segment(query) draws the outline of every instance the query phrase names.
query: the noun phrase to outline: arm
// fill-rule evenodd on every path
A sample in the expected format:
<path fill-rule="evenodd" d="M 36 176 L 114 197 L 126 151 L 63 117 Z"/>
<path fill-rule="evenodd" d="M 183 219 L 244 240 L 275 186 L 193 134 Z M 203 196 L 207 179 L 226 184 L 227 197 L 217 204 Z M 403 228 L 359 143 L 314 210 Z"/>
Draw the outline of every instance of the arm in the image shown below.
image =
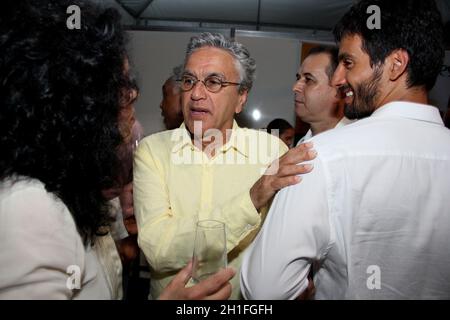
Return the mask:
<path fill-rule="evenodd" d="M 302 165 L 297 165 L 302 162 L 312 160 L 315 158 L 317 153 L 311 149 L 313 146 L 312 142 L 308 142 L 291 149 L 286 153 L 283 152 L 281 157 L 271 165 L 263 176 L 254 184 L 250 190 L 250 195 L 252 202 L 257 210 L 265 206 L 279 190 L 285 187 L 299 183 L 301 180 L 300 174 L 308 173 L 312 170 L 312 166 L 308 164 Z"/>
<path fill-rule="evenodd" d="M 195 224 L 198 218 L 195 212 L 188 215 L 173 211 L 170 202 L 163 164 L 161 159 L 154 155 L 153 151 L 159 149 L 151 143 L 147 145 L 144 141 L 139 147 L 135 155 L 134 178 L 134 208 L 139 230 L 138 234 L 139 244 L 152 268 L 160 272 L 169 272 L 181 269 L 192 256 L 193 237 L 195 233 Z M 221 207 L 211 208 L 213 214 L 221 217 L 227 226 L 227 249 L 231 250 L 244 238 L 260 224 L 260 215 L 251 202 L 249 191 L 236 196 Z"/>
<path fill-rule="evenodd" d="M 193 236 L 197 219 L 196 214 L 182 215 L 174 213 L 170 204 L 163 164 L 152 152 L 159 149 L 148 142 L 140 145 L 135 155 L 134 180 L 135 211 L 139 229 L 139 244 L 151 266 L 159 272 L 168 272 L 181 269 L 191 257 L 192 251 Z M 258 211 L 251 198 L 250 191 L 240 194 L 221 207 L 212 208 L 213 214 L 220 217 L 225 223 L 227 227 L 227 250 L 231 251 L 242 242 L 244 248 L 250 240 L 252 236 L 246 237 L 258 228 L 261 221 L 260 213 L 266 211 L 269 201 L 275 192 L 270 189 L 271 195 L 267 196 L 267 191 L 264 200 L 259 200 Z M 290 156 L 288 161 L 283 161 L 289 164 L 290 168 L 295 167 L 293 172 L 306 173 L 305 167 L 290 164 L 297 158 Z M 280 155 L 287 151 L 287 147 L 280 143 Z M 279 170 L 283 174 L 277 178 L 285 179 L 286 174 L 292 173 Z M 265 186 L 272 188 L 271 184 L 264 184 L 263 188 L 257 189 L 265 191 Z M 300 158 L 306 157 L 304 150 L 300 154 Z"/>
<path fill-rule="evenodd" d="M 329 248 L 330 234 L 328 215 L 327 193 L 325 179 L 321 162 L 319 160 L 314 161 L 315 169 L 309 174 L 304 176 L 302 184 L 285 188 L 278 193 L 273 202 L 264 226 L 252 245 L 244 256 L 241 272 L 241 288 L 245 297 L 249 299 L 294 299 L 300 296 L 308 286 L 308 275 L 311 263 L 315 260 L 321 260 Z"/>

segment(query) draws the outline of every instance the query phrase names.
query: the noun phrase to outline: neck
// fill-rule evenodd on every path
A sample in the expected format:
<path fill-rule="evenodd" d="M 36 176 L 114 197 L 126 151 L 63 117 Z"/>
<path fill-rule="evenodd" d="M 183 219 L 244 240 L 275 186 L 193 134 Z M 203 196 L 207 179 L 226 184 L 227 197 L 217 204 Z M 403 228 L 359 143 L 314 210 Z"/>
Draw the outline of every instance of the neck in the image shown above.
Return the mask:
<path fill-rule="evenodd" d="M 379 104 L 379 108 L 380 107 L 390 102 L 398 101 L 413 102 L 413 103 L 428 104 L 428 95 L 426 89 L 423 87 L 416 87 L 406 88 L 406 84 L 395 87 L 383 98 Z"/>
<path fill-rule="evenodd" d="M 328 115 L 324 117 L 321 117 L 320 121 L 310 123 L 311 128 L 312 136 L 314 136 L 328 130 L 335 128 L 337 124 L 344 116 L 344 104 L 340 102 L 338 102 L 333 108 L 329 109 L 330 111 Z"/>
<path fill-rule="evenodd" d="M 323 121 L 312 123 L 310 124 L 311 128 L 312 136 L 314 136 L 323 132 L 334 128 L 341 119 L 342 117 L 340 118 L 330 118 Z"/>
<path fill-rule="evenodd" d="M 192 143 L 199 149 L 206 153 L 209 158 L 213 157 L 216 153 L 216 150 L 220 148 L 224 145 L 230 140 L 232 129 L 232 127 L 221 130 L 215 129 L 210 129 L 203 133 L 203 135 L 198 137 L 198 138 L 192 134 L 191 135 Z"/>

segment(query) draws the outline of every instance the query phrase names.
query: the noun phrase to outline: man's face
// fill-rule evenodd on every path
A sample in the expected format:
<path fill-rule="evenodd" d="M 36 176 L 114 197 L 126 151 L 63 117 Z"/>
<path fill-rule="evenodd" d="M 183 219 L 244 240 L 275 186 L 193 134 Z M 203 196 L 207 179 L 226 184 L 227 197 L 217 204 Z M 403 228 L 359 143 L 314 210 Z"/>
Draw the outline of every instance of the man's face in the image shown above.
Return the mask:
<path fill-rule="evenodd" d="M 226 129 L 231 129 L 233 124 L 234 114 L 240 112 L 247 98 L 247 92 L 239 93 L 238 86 L 231 85 L 222 87 L 220 91 L 215 93 L 208 91 L 202 82 L 198 82 L 191 90 L 182 92 L 182 109 L 186 126 L 191 133 L 194 133 L 194 122 L 201 122 L 203 135 L 207 129 L 219 129 L 224 135 Z M 186 63 L 184 75 L 193 76 L 202 81 L 209 76 L 216 76 L 225 81 L 240 83 L 239 75 L 236 67 L 234 58 L 227 51 L 217 48 L 209 47 L 205 47 L 197 50 L 189 57 Z"/>
<path fill-rule="evenodd" d="M 383 65 L 371 67 L 369 55 L 363 51 L 361 38 L 358 35 L 344 36 L 340 44 L 339 55 L 339 64 L 333 76 L 333 85 L 337 86 L 339 91 L 345 102 L 344 112 L 345 116 L 351 119 L 358 119 L 370 116 L 381 104 L 381 89 L 385 81 L 383 75 Z"/>
<path fill-rule="evenodd" d="M 171 80 L 167 80 L 164 84 L 162 88 L 163 98 L 160 104 L 160 107 L 162 111 L 161 113 L 164 119 L 164 124 L 168 130 L 174 129 L 179 127 L 183 121 L 183 117 L 181 109 L 181 99 L 180 92 L 175 83 Z"/>
<path fill-rule="evenodd" d="M 337 95 L 337 91 L 335 87 L 331 85 L 330 80 L 326 72 L 327 67 L 330 65 L 330 56 L 326 53 L 319 53 L 308 56 L 304 61 L 300 67 L 297 74 L 297 80 L 293 86 L 293 90 L 295 94 L 295 112 L 304 122 L 311 123 L 323 120 L 333 114 L 336 110 L 338 100 Z"/>

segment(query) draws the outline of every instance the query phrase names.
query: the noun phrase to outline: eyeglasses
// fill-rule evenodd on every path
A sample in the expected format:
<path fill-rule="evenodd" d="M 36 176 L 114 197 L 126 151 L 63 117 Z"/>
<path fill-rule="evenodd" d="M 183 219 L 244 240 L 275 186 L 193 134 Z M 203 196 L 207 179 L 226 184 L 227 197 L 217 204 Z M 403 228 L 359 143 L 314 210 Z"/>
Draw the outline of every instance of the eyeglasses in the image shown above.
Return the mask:
<path fill-rule="evenodd" d="M 224 81 L 220 78 L 216 76 L 207 76 L 204 80 L 200 80 L 193 76 L 184 75 L 180 80 L 176 80 L 181 83 L 181 91 L 188 91 L 192 90 L 195 85 L 199 82 L 203 83 L 208 91 L 215 93 L 219 92 L 222 88 L 231 85 L 241 85 L 241 83 L 230 82 L 228 81 Z"/>

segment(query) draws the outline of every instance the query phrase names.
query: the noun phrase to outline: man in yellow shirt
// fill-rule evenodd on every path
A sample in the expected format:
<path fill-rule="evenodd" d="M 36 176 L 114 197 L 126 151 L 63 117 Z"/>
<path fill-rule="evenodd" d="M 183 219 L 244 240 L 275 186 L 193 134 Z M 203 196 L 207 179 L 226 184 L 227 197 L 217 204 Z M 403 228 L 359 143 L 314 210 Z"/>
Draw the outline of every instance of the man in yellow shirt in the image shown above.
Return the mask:
<path fill-rule="evenodd" d="M 299 146 L 280 158 L 288 149 L 277 137 L 264 132 L 238 127 L 233 116 L 242 111 L 254 78 L 255 63 L 244 46 L 219 34 L 205 33 L 199 36 L 191 38 L 186 55 L 180 86 L 182 91 L 182 109 L 185 123 L 179 128 L 155 134 L 142 140 L 135 155 L 134 186 L 135 212 L 139 229 L 138 241 L 151 267 L 152 276 L 150 294 L 152 298 L 156 297 L 173 277 L 192 257 L 196 221 L 207 219 L 213 219 L 225 222 L 229 265 L 239 271 L 242 253 L 248 246 L 258 231 L 269 202 L 277 191 L 283 187 L 297 183 L 301 180 L 297 175 L 311 171 L 310 165 L 296 165 L 303 160 L 314 158 L 314 151 L 308 151 L 308 146 Z M 240 299 L 239 276 L 231 280 L 233 288 L 232 299 Z M 265 170 L 276 160 L 266 173 Z"/>

